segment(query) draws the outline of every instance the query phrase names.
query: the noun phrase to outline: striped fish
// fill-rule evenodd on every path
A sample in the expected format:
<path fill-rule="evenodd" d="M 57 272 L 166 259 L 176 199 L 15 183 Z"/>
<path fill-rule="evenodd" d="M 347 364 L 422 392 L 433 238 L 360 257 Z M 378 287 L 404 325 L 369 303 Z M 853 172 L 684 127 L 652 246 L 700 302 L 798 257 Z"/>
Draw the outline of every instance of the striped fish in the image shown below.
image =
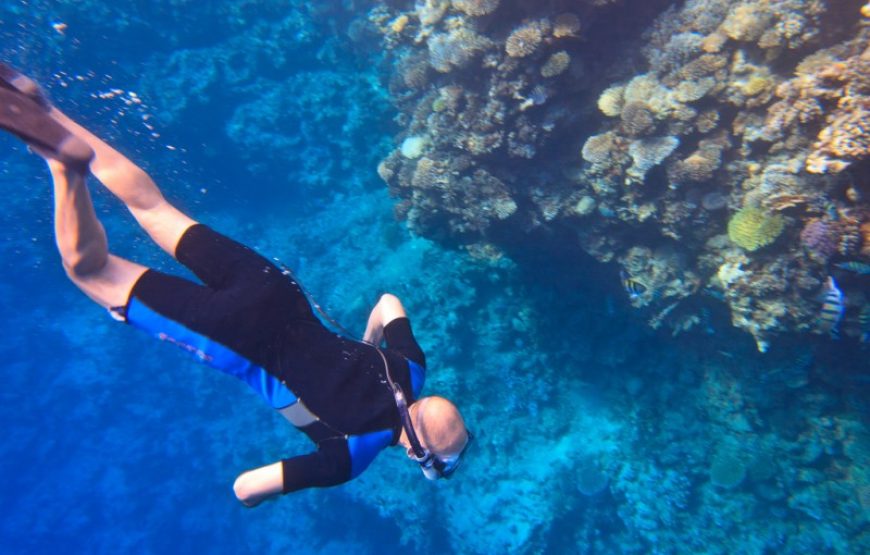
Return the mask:
<path fill-rule="evenodd" d="M 819 317 L 821 326 L 828 331 L 831 337 L 835 339 L 839 337 L 839 325 L 842 319 L 844 312 L 844 297 L 833 278 L 829 276 L 825 285 L 825 289 L 822 298 L 823 302 Z"/>
<path fill-rule="evenodd" d="M 649 289 L 646 285 L 628 275 L 624 271 L 620 271 L 621 284 L 632 300 L 637 298 L 644 294 Z"/>
<path fill-rule="evenodd" d="M 835 264 L 836 267 L 845 270 L 861 275 L 870 275 L 870 264 L 858 261 L 849 261 Z"/>
<path fill-rule="evenodd" d="M 861 334 L 861 341 L 866 343 L 870 341 L 870 304 L 865 304 L 859 314 L 859 322 Z"/>

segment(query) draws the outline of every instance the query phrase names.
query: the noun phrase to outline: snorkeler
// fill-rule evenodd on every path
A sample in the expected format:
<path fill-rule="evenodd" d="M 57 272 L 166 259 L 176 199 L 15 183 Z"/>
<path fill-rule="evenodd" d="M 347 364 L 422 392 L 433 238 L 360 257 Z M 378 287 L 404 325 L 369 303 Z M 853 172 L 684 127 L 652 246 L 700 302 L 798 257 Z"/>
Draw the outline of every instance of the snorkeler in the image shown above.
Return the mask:
<path fill-rule="evenodd" d="M 425 376 L 425 356 L 415 340 L 402 303 L 393 295 L 384 294 L 371 311 L 362 342 L 331 333 L 314 314 L 305 293 L 292 276 L 252 250 L 191 219 L 167 201 L 149 176 L 138 166 L 49 104 L 33 81 L 0 62 L 0 127 L 19 137 L 47 161 L 53 180 L 55 239 L 69 279 L 90 298 L 107 309 L 112 316 L 186 350 L 205 363 L 244 381 L 316 444 L 316 451 L 241 473 L 234 483 L 234 492 L 243 505 L 254 506 L 268 498 L 306 488 L 338 485 L 358 476 L 386 446 L 401 445 L 429 479 L 449 477 L 458 466 L 471 437 L 457 408 L 448 400 L 436 396 L 419 398 Z M 127 207 L 143 229 L 164 250 L 195 273 L 201 284 L 157 271 L 109 253 L 105 230 L 97 217 L 85 182 L 90 172 Z"/>

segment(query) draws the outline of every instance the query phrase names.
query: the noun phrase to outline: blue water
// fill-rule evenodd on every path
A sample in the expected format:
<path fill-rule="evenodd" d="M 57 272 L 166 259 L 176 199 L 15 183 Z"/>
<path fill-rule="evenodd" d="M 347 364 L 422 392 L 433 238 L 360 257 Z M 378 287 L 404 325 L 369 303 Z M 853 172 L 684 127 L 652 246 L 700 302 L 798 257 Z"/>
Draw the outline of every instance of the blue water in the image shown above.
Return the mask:
<path fill-rule="evenodd" d="M 242 385 L 115 321 L 78 292 L 63 274 L 52 236 L 50 183 L 43 163 L 8 135 L 0 136 L 0 183 L 6 195 L 0 218 L 0 376 L 4 385 L 0 405 L 0 553 L 396 553 L 401 551 L 469 553 L 861 553 L 869 549 L 870 479 L 863 476 L 870 458 L 868 353 L 853 341 L 785 336 L 763 356 L 749 336 L 731 328 L 728 314 L 712 303 L 704 329 L 674 338 L 639 319 L 608 268 L 589 259 L 565 260 L 557 253 L 516 250 L 515 259 L 481 260 L 456 247 L 417 236 L 393 216 L 394 204 L 374 168 L 392 150 L 398 126 L 386 86 L 388 74 L 375 39 L 350 42 L 348 28 L 371 3 L 345 1 L 317 7 L 294 1 L 200 3 L 196 2 L 12 1 L 0 7 L 0 56 L 40 80 L 57 105 L 150 171 L 168 198 L 200 220 L 292 267 L 316 299 L 351 331 L 361 334 L 371 305 L 386 290 L 402 298 L 430 364 L 426 392 L 446 395 L 458 403 L 478 440 L 454 480 L 428 484 L 398 450 L 387 451 L 361 478 L 339 488 L 303 491 L 248 510 L 235 501 L 231 486 L 239 472 L 309 450 L 309 442 Z M 90 189 L 115 253 L 162 270 L 190 275 L 147 240 L 119 203 L 93 180 Z"/>

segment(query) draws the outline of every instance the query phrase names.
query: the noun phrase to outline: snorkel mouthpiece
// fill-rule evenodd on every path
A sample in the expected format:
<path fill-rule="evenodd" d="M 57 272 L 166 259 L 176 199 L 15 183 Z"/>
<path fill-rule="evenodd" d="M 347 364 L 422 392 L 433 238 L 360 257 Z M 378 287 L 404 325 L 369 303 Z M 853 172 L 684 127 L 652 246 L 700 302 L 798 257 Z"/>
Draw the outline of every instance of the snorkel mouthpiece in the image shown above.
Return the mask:
<path fill-rule="evenodd" d="M 441 478 L 441 474 L 434 467 L 431 460 L 427 463 L 421 463 L 420 467 L 423 474 L 428 480 L 433 481 L 437 480 Z"/>

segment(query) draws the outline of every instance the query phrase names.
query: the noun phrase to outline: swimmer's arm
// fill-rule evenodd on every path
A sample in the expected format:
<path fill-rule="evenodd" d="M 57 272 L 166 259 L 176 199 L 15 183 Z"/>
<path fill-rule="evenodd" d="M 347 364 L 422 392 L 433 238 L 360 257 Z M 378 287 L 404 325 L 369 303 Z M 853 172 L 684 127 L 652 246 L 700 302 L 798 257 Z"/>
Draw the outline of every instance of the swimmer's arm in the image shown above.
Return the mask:
<path fill-rule="evenodd" d="M 316 452 L 285 459 L 276 463 L 245 472 L 236 479 L 234 489 L 237 498 L 246 506 L 253 507 L 266 500 L 285 494 L 312 487 L 327 487 L 344 483 L 351 479 L 351 463 L 347 440 L 343 438 L 335 438 L 322 441 Z"/>
<path fill-rule="evenodd" d="M 238 476 L 233 487 L 236 496 L 246 507 L 253 507 L 268 499 L 280 495 L 283 491 L 283 474 L 282 461 L 247 471 Z"/>
<path fill-rule="evenodd" d="M 397 297 L 388 293 L 381 296 L 378 302 L 372 310 L 369 317 L 365 333 L 363 337 L 363 341 L 376 345 L 380 345 L 384 338 L 384 329 L 389 323 L 397 318 L 406 317 L 406 313 L 401 303 Z"/>

